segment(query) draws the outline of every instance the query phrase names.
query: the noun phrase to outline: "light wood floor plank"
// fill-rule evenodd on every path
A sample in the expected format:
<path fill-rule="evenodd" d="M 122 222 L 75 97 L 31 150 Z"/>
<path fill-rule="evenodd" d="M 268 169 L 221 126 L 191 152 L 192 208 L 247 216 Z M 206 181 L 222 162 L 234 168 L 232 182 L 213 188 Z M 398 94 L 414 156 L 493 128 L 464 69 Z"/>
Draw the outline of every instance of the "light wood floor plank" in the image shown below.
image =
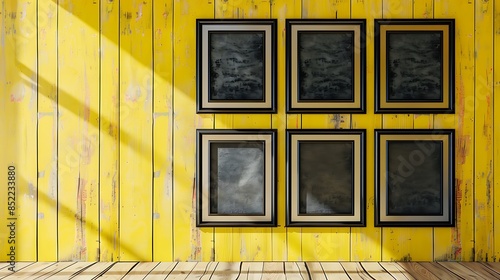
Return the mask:
<path fill-rule="evenodd" d="M 308 270 L 309 274 L 312 279 L 322 280 L 326 280 L 326 277 L 320 262 L 306 262 L 306 266 Z"/>
<path fill-rule="evenodd" d="M 160 262 L 140 262 L 131 270 L 127 273 L 123 279 L 141 279 L 147 276 L 159 263 Z"/>
<path fill-rule="evenodd" d="M 117 262 L 98 279 L 101 279 L 118 280 L 123 278 L 130 270 L 138 264 L 137 262 Z"/>
<path fill-rule="evenodd" d="M 284 280 L 286 279 L 283 262 L 264 262 L 262 280 Z"/>
<path fill-rule="evenodd" d="M 22 269 L 34 264 L 34 262 L 16 262 L 14 266 L 14 271 L 16 272 L 22 270 Z M 10 265 L 7 266 L 0 269 L 0 279 L 4 279 L 4 277 L 6 277 L 12 274 L 13 272 L 9 270 L 10 266 Z"/>
<path fill-rule="evenodd" d="M 236 280 L 238 277 L 240 271 L 241 263 L 242 262 L 220 262 L 215 269 L 212 275 L 211 279 L 232 280 Z"/>
<path fill-rule="evenodd" d="M 200 279 L 201 280 L 207 280 L 211 279 L 212 275 L 219 263 L 217 262 L 210 262 L 207 267 L 203 275 Z"/>
<path fill-rule="evenodd" d="M 210 264 L 210 262 L 198 262 L 195 266 L 191 271 L 189 275 L 184 279 L 189 280 L 198 280 L 203 276 L 204 276 L 206 271 Z"/>
<path fill-rule="evenodd" d="M 386 280 L 394 280 L 395 278 L 386 271 L 379 263 L 375 262 L 361 262 L 361 265 L 365 271 L 367 273 L 372 277 L 375 279 Z"/>
<path fill-rule="evenodd" d="M 421 265 L 417 263 L 413 262 L 397 262 L 399 263 L 394 263 L 400 266 L 403 270 L 410 274 L 415 278 L 421 280 L 419 279 L 426 280 L 441 280 L 441 279 L 437 277 L 427 269 Z"/>
<path fill-rule="evenodd" d="M 33 275 L 29 277 L 25 278 L 26 280 L 31 279 L 46 279 L 56 274 L 66 268 L 76 263 L 77 262 L 56 262 L 55 264 L 48 267 L 42 270 L 40 270 Z"/>
<path fill-rule="evenodd" d="M 241 268 L 240 274 L 238 278 L 238 280 L 260 280 L 262 277 L 263 273 L 264 263 L 262 262 L 243 262 Z"/>
<path fill-rule="evenodd" d="M 78 274 L 79 272 L 84 270 L 94 264 L 96 263 L 94 262 L 77 262 L 70 266 L 69 266 L 62 270 L 52 275 L 45 279 L 56 280 L 65 280 L 69 279 L 74 275 Z"/>
<path fill-rule="evenodd" d="M 482 265 L 486 266 L 494 271 L 499 274 L 500 274 L 500 263 L 496 262 L 483 262 L 480 264 L 484 264 Z"/>
<path fill-rule="evenodd" d="M 310 279 L 309 273 L 307 269 L 306 263 L 304 262 L 296 262 L 297 265 L 301 273 L 303 279 Z"/>
<path fill-rule="evenodd" d="M 194 268 L 196 266 L 196 262 L 179 262 L 172 270 L 165 279 L 170 280 L 182 280 L 186 279 L 189 274 Z"/>
<path fill-rule="evenodd" d="M 112 262 L 97 262 L 90 266 L 89 266 L 83 270 L 80 271 L 71 278 L 69 279 L 76 280 L 84 280 L 91 279 L 96 276 L 101 275 L 109 269 L 114 263 Z"/>
<path fill-rule="evenodd" d="M 22 279 L 27 278 L 33 275 L 46 268 L 55 264 L 55 262 L 36 262 L 24 268 L 19 270 L 13 274 L 1 279 L 9 280 L 14 279 Z"/>
<path fill-rule="evenodd" d="M 340 279 L 338 280 L 351 279 L 347 275 L 342 265 L 338 262 L 321 262 L 322 267 L 324 272 L 327 279 Z"/>
<path fill-rule="evenodd" d="M 457 262 L 440 262 L 438 263 L 446 268 L 464 279 L 482 279 L 482 277 L 481 277 L 473 271 Z"/>
<path fill-rule="evenodd" d="M 359 262 L 341 262 L 341 264 L 348 275 L 352 280 L 359 280 L 372 279 L 369 274 L 366 273 L 363 268 Z"/>
<path fill-rule="evenodd" d="M 284 267 L 286 278 L 286 279 L 299 280 L 303 280 L 303 278 L 301 272 L 299 268 L 295 262 L 284 262 Z"/>
<path fill-rule="evenodd" d="M 162 280 L 166 278 L 178 264 L 177 262 L 162 262 L 154 268 L 144 279 L 147 280 Z"/>
<path fill-rule="evenodd" d="M 447 270 L 447 269 L 435 262 L 419 262 L 420 266 L 421 265 L 432 273 L 437 277 L 441 279 L 448 279 L 452 280 L 459 279 L 463 279 L 458 276 L 452 272 Z"/>
<path fill-rule="evenodd" d="M 492 270 L 485 266 L 481 263 L 475 262 L 460 262 L 460 264 L 465 266 L 476 273 L 480 276 L 486 279 L 500 279 L 500 274 L 495 271 Z"/>
<path fill-rule="evenodd" d="M 391 262 L 379 262 L 380 265 L 397 280 L 416 280 L 412 275 L 408 273 L 403 269 L 399 266 Z"/>

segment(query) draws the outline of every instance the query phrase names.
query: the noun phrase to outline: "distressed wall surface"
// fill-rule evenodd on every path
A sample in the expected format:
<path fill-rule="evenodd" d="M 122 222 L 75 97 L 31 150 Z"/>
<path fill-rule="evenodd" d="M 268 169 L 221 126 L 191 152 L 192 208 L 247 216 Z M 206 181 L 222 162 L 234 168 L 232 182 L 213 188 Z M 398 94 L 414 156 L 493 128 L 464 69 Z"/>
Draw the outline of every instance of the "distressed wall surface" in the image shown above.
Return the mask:
<path fill-rule="evenodd" d="M 490 0 L 133 0 L 0 0 L 0 141 L 2 148 L 0 162 L 0 261 L 8 260 L 10 252 L 7 203 L 8 165 L 16 168 L 16 213 L 15 252 L 17 260 L 59 261 L 68 260 L 104 261 L 125 260 L 168 261 L 172 260 L 225 261 L 256 260 L 414 260 L 455 260 L 498 261 L 500 257 L 500 222 L 493 221 L 500 216 L 500 176 L 500 135 L 500 98 L 493 98 L 500 89 L 500 59 L 500 1 Z M 278 128 L 278 228 L 195 228 L 195 128 Z M 374 128 L 455 128 L 457 132 L 456 144 L 456 195 L 457 221 L 455 228 L 374 228 Z M 367 226 L 360 228 L 285 228 L 285 128 L 367 128 Z M 247 115 L 225 114 L 195 114 L 196 79 L 195 74 L 195 18 L 278 18 L 278 112 L 274 114 Z M 456 18 L 456 115 L 413 114 L 374 114 L 374 18 Z M 285 18 L 367 18 L 367 114 L 354 115 L 346 114 L 285 114 L 285 22 Z"/>

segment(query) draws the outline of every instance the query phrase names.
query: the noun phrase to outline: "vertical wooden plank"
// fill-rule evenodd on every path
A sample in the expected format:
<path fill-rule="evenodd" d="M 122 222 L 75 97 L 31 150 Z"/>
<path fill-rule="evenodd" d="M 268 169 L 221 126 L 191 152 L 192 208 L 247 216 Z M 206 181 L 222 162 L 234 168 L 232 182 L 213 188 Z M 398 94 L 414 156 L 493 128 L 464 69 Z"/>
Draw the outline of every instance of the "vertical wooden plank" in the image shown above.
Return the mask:
<path fill-rule="evenodd" d="M 37 137 L 36 133 L 37 119 L 37 19 L 36 15 L 37 11 L 35 2 L 17 0 L 19 1 L 2 1 L 2 19 L 0 51 L 2 58 L 0 64 L 0 72 L 2 93 L 0 99 L 2 142 L 4 152 L 0 162 L 0 177 L 5 186 L 2 191 L 0 219 L 5 225 L 0 236 L 2 243 L 0 247 L 0 260 L 10 260 L 10 254 L 14 253 L 17 261 L 23 260 L 28 261 L 36 260 L 36 218 L 37 196 L 36 190 L 37 180 Z M 8 166 L 12 166 L 16 170 L 11 170 Z M 13 224 L 15 228 L 8 229 Z"/>
<path fill-rule="evenodd" d="M 195 32 L 190 32 L 196 29 L 196 18 L 213 18 L 214 5 L 212 1 L 197 1 L 193 0 L 185 1 L 175 0 L 174 5 L 174 19 L 173 58 L 175 72 L 174 79 L 173 106 L 174 110 L 173 153 L 173 170 L 174 178 L 173 195 L 174 207 L 173 258 L 180 261 L 193 260 L 199 260 L 209 261 L 213 259 L 213 228 L 196 228 L 195 168 L 196 164 L 196 135 L 194 131 L 197 128 L 213 128 L 213 114 L 195 114 L 196 109 L 196 83 L 194 66 L 196 65 L 196 39 Z"/>
<path fill-rule="evenodd" d="M 119 220 L 119 151 L 120 145 L 119 132 L 120 128 L 119 117 L 120 102 L 119 59 L 119 3 L 114 1 L 100 1 L 100 38 L 101 42 L 100 63 L 101 70 L 100 83 L 100 152 L 100 208 L 100 229 L 99 233 L 100 247 L 100 255 L 99 261 L 115 261 L 119 259 Z"/>
<path fill-rule="evenodd" d="M 374 75 L 375 77 L 374 68 L 374 19 L 382 17 L 382 0 L 353 1 L 352 6 L 352 18 L 366 18 L 366 106 L 367 114 L 352 114 L 351 128 L 366 129 L 366 227 L 353 227 L 351 230 L 351 261 L 376 261 L 381 260 L 381 229 L 374 227 L 374 203 L 375 199 L 374 184 L 374 170 L 373 163 L 375 162 L 374 155 L 374 129 L 382 127 L 382 115 L 374 113 Z"/>
<path fill-rule="evenodd" d="M 152 1 L 136 1 L 125 1 L 120 3 L 120 137 L 120 215 L 119 219 L 120 229 L 120 260 L 133 260 L 150 261 L 152 257 L 152 136 L 152 125 L 153 119 L 152 108 L 153 88 L 152 57 Z"/>
<path fill-rule="evenodd" d="M 94 261 L 98 259 L 98 197 L 99 115 L 99 37 L 97 32 L 99 19 L 99 5 L 95 2 L 65 1 L 59 3 L 58 18 L 58 98 L 59 112 L 58 131 L 59 135 L 58 146 L 58 255 L 59 261 L 76 260 Z"/>
<path fill-rule="evenodd" d="M 248 261 L 271 260 L 273 251 L 271 229 L 267 228 L 241 228 L 223 229 L 215 228 L 215 252 L 217 261 Z M 269 0 L 263 0 L 256 4 L 255 1 L 239 1 L 215 0 L 215 18 L 270 18 L 270 4 Z M 249 128 L 262 129 L 271 128 L 271 114 L 239 114 L 229 115 L 216 115 L 216 128 L 227 128 L 240 129 Z M 231 236 L 232 243 L 227 243 L 229 233 Z"/>
<path fill-rule="evenodd" d="M 474 193 L 475 244 L 475 261 L 490 261 L 493 255 L 493 140 L 493 30 L 493 2 L 489 1 L 475 1 L 475 30 L 475 84 L 474 133 L 475 137 L 474 170 L 475 175 L 474 184 L 475 188 Z"/>
<path fill-rule="evenodd" d="M 153 87 L 154 95 L 153 114 L 154 112 L 153 130 L 154 190 L 153 200 L 154 204 L 153 215 L 153 259 L 156 261 L 173 261 L 173 224 L 172 209 L 173 211 L 172 190 L 173 179 L 172 172 L 172 131 L 173 111 L 172 103 L 173 81 L 173 43 L 171 39 L 173 30 L 173 0 L 155 0 L 153 8 L 154 39 L 154 82 Z"/>
<path fill-rule="evenodd" d="M 434 11 L 433 10 L 434 4 L 434 0 L 413 0 L 413 18 L 417 19 L 424 18 L 433 18 Z M 433 128 L 434 122 L 434 114 L 414 114 L 414 128 L 421 128 L 426 129 Z"/>
<path fill-rule="evenodd" d="M 493 95 L 497 97 L 493 99 L 494 104 L 493 105 L 494 114 L 493 139 L 494 174 L 500 174 L 500 98 L 497 98 L 500 94 L 500 70 L 494 71 L 494 82 Z M 494 52 L 493 57 L 494 57 L 493 68 L 500 69 L 500 5 L 494 5 L 494 21 L 493 25 L 494 31 L 493 35 L 494 37 L 493 48 Z M 500 236 L 500 225 L 497 221 L 493 226 L 494 237 L 493 235 L 494 242 L 493 261 L 498 261 L 500 258 Z M 500 175 L 494 176 L 494 189 L 498 190 L 494 192 L 494 217 L 500 217 L 500 190 Z"/>
<path fill-rule="evenodd" d="M 287 121 L 289 120 L 294 123 L 293 117 L 287 120 L 287 116 L 285 107 L 286 101 L 286 91 L 285 86 L 286 75 L 285 71 L 286 39 L 285 20 L 288 18 L 299 18 L 301 14 L 301 5 L 296 3 L 289 3 L 285 0 L 271 1 L 271 17 L 278 19 L 277 36 L 277 55 L 278 62 L 277 66 L 278 98 L 277 102 L 278 106 L 277 114 L 272 114 L 272 128 L 278 129 L 277 140 L 277 151 L 278 157 L 277 162 L 278 168 L 277 175 L 278 183 L 277 187 L 278 227 L 272 229 L 272 247 L 273 251 L 272 256 L 272 261 L 283 261 L 288 259 L 287 249 L 289 248 L 287 242 L 287 228 L 285 228 L 285 211 L 281 210 L 286 208 L 286 174 L 286 135 Z M 294 114 L 295 117 L 300 115 Z"/>
<path fill-rule="evenodd" d="M 474 7 L 473 1 L 456 1 L 451 7 L 447 1 L 435 1 L 434 12 L 436 18 L 455 18 L 455 42 L 456 64 L 455 79 L 456 105 L 455 122 L 450 125 L 449 122 L 437 123 L 435 117 L 435 127 L 443 125 L 455 127 L 456 131 L 456 172 L 456 191 L 456 226 L 452 228 L 434 228 L 434 260 L 459 260 L 470 261 L 474 260 L 474 210 L 473 197 L 474 189 L 473 185 L 474 171 L 473 167 L 474 161 L 474 93 L 474 50 Z"/>
<path fill-rule="evenodd" d="M 350 11 L 351 5 L 351 0 L 303 0 L 302 3 L 302 18 L 339 18 L 348 19 L 351 15 Z"/>
<path fill-rule="evenodd" d="M 383 0 L 383 18 L 389 19 L 394 18 L 411 18 L 413 13 L 413 0 Z"/>
<path fill-rule="evenodd" d="M 38 193 L 37 197 L 38 203 L 37 254 L 37 261 L 57 261 L 57 241 L 58 237 L 57 228 L 57 181 L 58 177 L 57 162 L 57 140 L 58 134 L 57 127 L 57 65 L 57 25 L 58 11 L 56 3 L 52 1 L 40 1 L 38 4 L 38 60 L 38 147 L 43 147 L 38 150 Z"/>
<path fill-rule="evenodd" d="M 405 261 L 415 261 L 432 259 L 433 254 L 432 247 L 432 243 L 433 237 L 432 232 L 432 228 L 399 228 L 387 227 L 382 229 L 382 261 L 394 261 L 398 260 Z M 383 18 L 411 18 L 413 15 L 413 1 L 409 0 L 400 1 L 384 0 L 383 5 Z M 414 127 L 414 114 L 387 114 L 383 116 L 383 128 L 403 128 L 410 129 Z"/>

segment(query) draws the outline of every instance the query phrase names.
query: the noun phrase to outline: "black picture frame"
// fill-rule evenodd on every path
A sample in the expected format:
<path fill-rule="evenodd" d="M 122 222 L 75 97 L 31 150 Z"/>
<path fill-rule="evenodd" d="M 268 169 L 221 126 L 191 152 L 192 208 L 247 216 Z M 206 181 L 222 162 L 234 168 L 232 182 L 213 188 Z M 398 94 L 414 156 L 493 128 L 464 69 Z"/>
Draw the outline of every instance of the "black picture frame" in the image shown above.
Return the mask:
<path fill-rule="evenodd" d="M 311 129 L 288 129 L 287 134 L 287 206 L 286 225 L 290 227 L 314 226 L 319 227 L 360 227 L 366 225 L 365 216 L 366 193 L 365 168 L 365 137 L 366 131 L 362 129 L 345 130 Z"/>
<path fill-rule="evenodd" d="M 276 33 L 277 19 L 197 19 L 196 41 L 197 51 L 197 113 L 275 113 L 277 88 L 276 78 L 277 60 L 276 50 L 277 46 L 277 37 Z"/>
<path fill-rule="evenodd" d="M 403 226 L 453 227 L 455 222 L 455 166 L 454 139 L 455 131 L 451 129 L 416 129 L 412 130 L 398 129 L 375 129 L 375 136 L 375 182 L 376 186 L 375 213 L 375 226 Z"/>
<path fill-rule="evenodd" d="M 286 42 L 287 113 L 365 113 L 366 69 L 366 19 L 343 20 L 325 19 L 286 19 L 286 26 L 287 33 Z"/>
<path fill-rule="evenodd" d="M 454 19 L 375 19 L 375 113 L 444 113 L 449 114 L 454 113 L 455 107 L 455 23 Z"/>
<path fill-rule="evenodd" d="M 207 130 L 203 129 L 197 129 L 197 174 L 196 178 L 197 198 L 197 226 L 236 226 L 240 227 L 251 226 L 260 226 L 265 227 L 276 226 L 276 130 L 267 130 L 245 129 L 240 130 L 220 129 Z"/>

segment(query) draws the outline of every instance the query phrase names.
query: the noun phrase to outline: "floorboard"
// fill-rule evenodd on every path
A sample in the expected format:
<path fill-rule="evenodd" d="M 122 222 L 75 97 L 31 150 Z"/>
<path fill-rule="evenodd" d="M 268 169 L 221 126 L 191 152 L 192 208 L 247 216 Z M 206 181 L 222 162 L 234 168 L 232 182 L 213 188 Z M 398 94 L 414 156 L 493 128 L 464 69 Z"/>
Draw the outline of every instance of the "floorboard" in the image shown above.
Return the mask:
<path fill-rule="evenodd" d="M 98 276 L 103 274 L 115 264 L 116 263 L 110 262 L 97 262 L 93 264 L 80 271 L 71 278 L 69 279 L 76 280 L 84 280 L 91 279 Z"/>
<path fill-rule="evenodd" d="M 263 262 L 243 262 L 241 268 L 240 274 L 238 278 L 238 280 L 259 280 L 262 278 L 264 266 Z"/>
<path fill-rule="evenodd" d="M 336 262 L 321 262 L 322 267 L 324 272 L 327 279 L 331 279 L 348 280 L 350 279 L 347 275 L 343 267 L 340 263 Z"/>
<path fill-rule="evenodd" d="M 375 262 L 362 262 L 361 265 L 366 273 L 367 273 L 373 278 L 379 280 L 377 279 L 384 280 L 394 280 L 395 278 L 386 271 L 385 270 L 379 263 Z"/>
<path fill-rule="evenodd" d="M 95 263 L 93 262 L 76 262 L 60 271 L 55 274 L 52 275 L 45 279 L 54 280 L 64 280 L 71 279 L 71 277 L 75 275 L 89 267 Z"/>
<path fill-rule="evenodd" d="M 368 279 L 387 280 L 437 280 L 444 279 L 448 280 L 477 279 L 500 279 L 500 263 L 486 262 L 333 262 L 329 261 L 323 262 L 316 261 L 302 262 L 259 262 L 247 261 L 245 262 L 20 262 L 15 264 L 16 273 L 9 271 L 10 265 L 4 262 L 0 264 L 0 280 L 7 280 L 13 279 L 62 280 L 74 279 L 81 280 L 105 279 L 186 280 L 330 280 L 334 279 L 347 280 L 364 280 Z"/>
<path fill-rule="evenodd" d="M 264 280 L 285 280 L 286 278 L 283 262 L 264 262 L 263 269 L 263 274 L 261 279 Z"/>
<path fill-rule="evenodd" d="M 464 279 L 484 279 L 481 277 L 476 273 L 468 268 L 457 262 L 439 262 L 439 264 L 456 274 Z"/>
<path fill-rule="evenodd" d="M 157 265 L 154 269 L 150 271 L 146 277 L 145 276 L 144 280 L 162 280 L 166 278 L 172 271 L 177 265 L 179 263 L 173 262 L 161 262 L 161 263 Z"/>
<path fill-rule="evenodd" d="M 117 280 L 121 279 L 127 275 L 138 263 L 139 262 L 120 262 L 116 263 L 99 278 L 100 279 L 113 280 Z"/>
<path fill-rule="evenodd" d="M 496 262 L 495 263 L 493 262 L 484 262 L 486 263 L 481 263 L 497 273 L 498 274 L 500 274 L 500 263 Z"/>
<path fill-rule="evenodd" d="M 441 279 L 446 279 L 455 280 L 462 279 L 462 278 L 455 274 L 453 272 L 446 269 L 443 269 L 443 266 L 439 265 L 438 263 L 432 262 L 420 262 L 422 263 L 418 263 L 428 270 L 437 277 Z"/>
<path fill-rule="evenodd" d="M 6 277 L 1 279 L 9 280 L 14 279 L 18 279 L 21 277 L 24 279 L 28 279 L 40 272 L 48 267 L 55 265 L 55 262 L 36 262 L 23 268 L 18 270 L 17 272 Z"/>
<path fill-rule="evenodd" d="M 15 272 L 19 271 L 28 266 L 34 264 L 33 262 L 16 262 L 14 266 L 14 270 Z M 13 273 L 11 270 L 8 270 L 12 267 L 9 265 L 0 269 L 0 279 L 3 279 Z"/>
<path fill-rule="evenodd" d="M 380 262 L 379 264 L 393 277 L 397 280 L 416 280 L 414 277 L 399 266 L 393 263 L 389 262 Z"/>
<path fill-rule="evenodd" d="M 159 263 L 160 262 L 140 262 L 135 266 L 122 278 L 123 280 L 142 279 L 148 275 Z"/>
<path fill-rule="evenodd" d="M 500 279 L 500 274 L 492 270 L 485 266 L 481 263 L 475 262 L 460 262 L 460 264 L 461 264 L 473 271 L 481 277 L 485 278 L 486 279 Z"/>
<path fill-rule="evenodd" d="M 210 279 L 219 280 L 236 280 L 238 277 L 240 269 L 241 263 L 239 262 L 220 262 L 215 269 Z"/>
<path fill-rule="evenodd" d="M 374 279 L 367 273 L 366 273 L 360 263 L 356 262 L 341 262 L 342 265 L 349 277 L 353 280 L 359 280 Z"/>
<path fill-rule="evenodd" d="M 431 272 L 420 264 L 415 262 L 397 262 L 399 263 L 395 263 L 398 265 L 413 277 L 416 279 L 421 280 L 442 280 L 436 276 Z"/>

